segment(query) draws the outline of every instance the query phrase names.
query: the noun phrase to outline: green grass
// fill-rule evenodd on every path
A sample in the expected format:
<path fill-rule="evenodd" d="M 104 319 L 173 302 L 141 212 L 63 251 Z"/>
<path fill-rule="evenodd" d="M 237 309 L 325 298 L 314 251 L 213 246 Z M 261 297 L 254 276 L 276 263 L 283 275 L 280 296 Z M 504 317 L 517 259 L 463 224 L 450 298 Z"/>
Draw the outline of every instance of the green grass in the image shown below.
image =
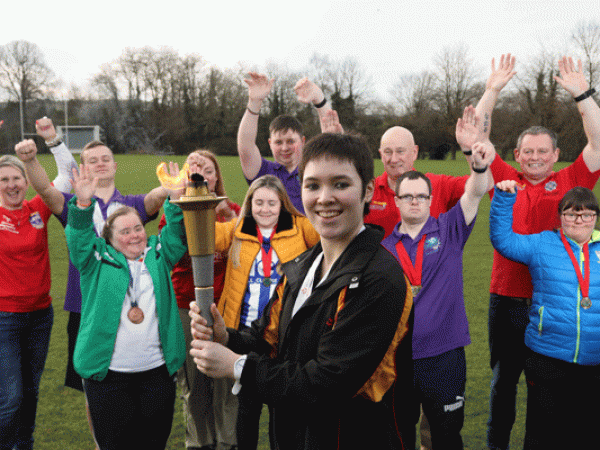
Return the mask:
<path fill-rule="evenodd" d="M 68 265 L 68 258 L 63 229 L 56 219 L 50 219 L 49 236 L 52 271 L 52 294 L 55 313 L 55 320 L 46 367 L 42 378 L 35 436 L 36 448 L 44 450 L 94 449 L 86 420 L 83 394 L 63 387 L 67 350 L 66 326 L 68 315 L 63 309 Z M 481 204 L 478 219 L 464 252 L 464 271 L 465 299 L 471 334 L 472 344 L 467 347 L 467 382 L 465 422 L 462 435 L 466 449 L 485 449 L 485 434 L 488 411 L 489 384 L 491 377 L 487 339 L 487 314 L 489 299 L 489 286 L 492 261 L 492 250 L 488 233 L 489 198 L 485 197 Z M 116 185 L 122 193 L 144 193 L 158 185 L 155 169 L 159 162 L 167 159 L 157 156 L 117 155 L 118 175 Z M 229 197 L 240 205 L 247 189 L 237 157 L 219 157 Z M 461 175 L 468 173 L 465 161 L 434 161 L 418 160 L 415 165 L 420 171 Z M 521 448 L 523 443 L 525 411 L 525 386 L 523 378 L 519 384 L 518 413 L 511 441 L 511 448 Z M 167 449 L 184 449 L 184 432 L 180 401 L 178 398 L 171 437 Z M 51 156 L 41 155 L 40 160 L 52 178 L 57 174 Z M 266 436 L 267 413 L 262 416 L 260 449 L 269 449 Z M 157 233 L 157 220 L 146 226 L 149 234 Z M 376 160 L 376 175 L 383 171 L 381 162 Z M 174 161 L 182 163 L 185 157 L 174 157 Z M 565 165 L 557 164 L 556 171 Z"/>

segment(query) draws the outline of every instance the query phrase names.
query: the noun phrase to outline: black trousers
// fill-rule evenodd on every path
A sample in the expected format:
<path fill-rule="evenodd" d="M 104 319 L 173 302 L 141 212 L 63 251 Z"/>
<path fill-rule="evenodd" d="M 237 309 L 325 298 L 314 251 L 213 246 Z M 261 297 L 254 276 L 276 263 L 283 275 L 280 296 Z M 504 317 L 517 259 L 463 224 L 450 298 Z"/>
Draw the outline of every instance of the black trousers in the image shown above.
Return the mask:
<path fill-rule="evenodd" d="M 88 402 L 96 441 L 101 450 L 129 450 L 133 449 L 156 450 L 164 450 L 170 434 L 173 419 L 176 390 L 175 376 L 169 376 L 165 365 L 148 371 L 135 373 L 109 372 L 103 381 L 96 381 L 88 378 L 83 381 L 85 394 Z"/>

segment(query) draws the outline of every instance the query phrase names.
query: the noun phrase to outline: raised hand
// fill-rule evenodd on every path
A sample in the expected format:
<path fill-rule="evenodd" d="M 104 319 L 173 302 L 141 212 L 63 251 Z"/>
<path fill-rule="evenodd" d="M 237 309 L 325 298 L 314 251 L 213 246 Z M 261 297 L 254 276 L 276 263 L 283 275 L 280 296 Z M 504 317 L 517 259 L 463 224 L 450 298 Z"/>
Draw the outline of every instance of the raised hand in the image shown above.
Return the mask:
<path fill-rule="evenodd" d="M 304 77 L 298 81 L 294 87 L 298 100 L 303 103 L 310 104 L 317 104 L 323 101 L 324 95 L 321 89 L 313 82 Z"/>
<path fill-rule="evenodd" d="M 181 177 L 179 168 L 177 163 L 169 162 L 169 176 L 173 179 L 178 181 L 175 184 L 167 186 L 163 186 L 167 192 L 171 200 L 178 200 L 184 193 L 186 186 L 186 177 Z"/>
<path fill-rule="evenodd" d="M 319 116 L 321 129 L 321 133 L 327 133 L 344 134 L 344 129 L 340 123 L 337 111 L 330 109 L 324 114 Z"/>
<path fill-rule="evenodd" d="M 456 139 L 462 150 L 465 151 L 471 150 L 473 146 L 476 142 L 480 142 L 486 140 L 485 134 L 484 133 L 480 126 L 481 119 L 476 114 L 476 110 L 472 105 L 466 107 L 463 113 L 463 117 L 458 119 L 456 127 Z"/>
<path fill-rule="evenodd" d="M 39 136 L 45 140 L 43 141 L 49 141 L 55 138 L 57 134 L 54 126 L 52 120 L 44 116 L 43 118 L 36 120 L 36 131 Z"/>
<path fill-rule="evenodd" d="M 274 83 L 274 79 L 269 79 L 265 74 L 261 74 L 254 72 L 249 72 L 249 78 L 244 79 L 244 81 L 248 86 L 248 90 L 249 100 L 254 101 L 261 101 L 265 99 L 269 94 Z"/>
<path fill-rule="evenodd" d="M 72 171 L 73 177 L 71 181 L 78 203 L 85 205 L 89 205 L 94 194 L 95 194 L 99 178 L 91 176 L 87 165 L 80 165 L 80 169 L 79 174 L 75 168 Z"/>
<path fill-rule="evenodd" d="M 21 161 L 26 162 L 33 160 L 36 156 L 37 152 L 37 147 L 35 143 L 32 139 L 27 139 L 22 141 L 15 145 L 15 152 L 17 156 Z"/>
<path fill-rule="evenodd" d="M 497 70 L 495 66 L 495 60 L 493 57 L 491 64 L 491 73 L 486 83 L 486 89 L 491 89 L 500 92 L 517 72 L 513 71 L 515 64 L 515 57 L 509 53 L 501 55 L 499 64 Z"/>
<path fill-rule="evenodd" d="M 473 156 L 473 165 L 479 168 L 485 167 L 489 167 L 493 161 L 495 157 L 495 149 L 491 142 L 487 141 L 485 142 L 477 142 L 472 146 Z"/>
<path fill-rule="evenodd" d="M 516 193 L 516 191 L 517 181 L 513 180 L 504 180 L 497 183 L 496 186 L 499 190 L 510 193 Z"/>
<path fill-rule="evenodd" d="M 582 61 L 578 59 L 578 64 L 576 68 L 572 58 L 564 56 L 558 63 L 559 65 L 560 76 L 554 76 L 554 80 L 559 84 L 574 97 L 576 97 L 582 94 L 588 90 L 589 85 L 583 73 Z"/>

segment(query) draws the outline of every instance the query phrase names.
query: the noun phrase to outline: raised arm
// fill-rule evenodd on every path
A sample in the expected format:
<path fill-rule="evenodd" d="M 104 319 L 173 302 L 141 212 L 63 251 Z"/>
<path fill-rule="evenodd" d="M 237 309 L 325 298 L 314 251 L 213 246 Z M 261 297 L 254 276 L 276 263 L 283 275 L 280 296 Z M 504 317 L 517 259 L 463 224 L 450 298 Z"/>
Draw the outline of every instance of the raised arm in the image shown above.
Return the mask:
<path fill-rule="evenodd" d="M 148 193 L 144 198 L 144 204 L 147 215 L 150 217 L 157 213 L 160 209 L 169 194 L 169 193 L 163 186 L 159 186 Z"/>
<path fill-rule="evenodd" d="M 538 241 L 539 234 L 525 235 L 521 235 L 514 232 L 512 228 L 513 222 L 513 207 L 517 197 L 516 190 L 517 182 L 514 180 L 505 180 L 496 184 L 490 210 L 490 218 L 489 222 L 490 230 L 490 238 L 493 246 L 502 256 L 523 264 L 528 264 L 533 256 L 540 251 Z"/>
<path fill-rule="evenodd" d="M 58 174 L 52 183 L 59 191 L 69 193 L 72 188 L 71 181 L 72 169 L 78 170 L 78 166 L 72 154 L 63 142 L 61 137 L 57 135 L 55 128 L 51 119 L 44 117 L 36 121 L 36 132 L 44 141 L 46 145 L 50 150 L 54 157 L 58 170 Z"/>
<path fill-rule="evenodd" d="M 248 78 L 243 80 L 248 86 L 248 103 L 238 129 L 237 142 L 237 148 L 243 172 L 245 177 L 250 180 L 254 179 L 258 175 L 262 162 L 260 151 L 256 144 L 256 140 L 257 134 L 260 109 L 264 100 L 269 94 L 275 79 L 269 79 L 266 75 L 250 72 Z"/>
<path fill-rule="evenodd" d="M 486 83 L 486 89 L 476 108 L 476 115 L 482 119 L 482 128 L 484 133 L 485 139 L 489 139 L 491 128 L 491 120 L 493 111 L 499 95 L 501 91 L 515 74 L 514 68 L 515 64 L 515 57 L 509 53 L 501 55 L 498 69 L 495 65 L 495 59 L 493 58 L 491 64 L 491 73 Z"/>
<path fill-rule="evenodd" d="M 460 204 L 467 224 L 469 226 L 476 216 L 481 198 L 493 187 L 493 179 L 489 167 L 495 156 L 495 152 L 491 143 L 488 142 L 484 143 L 478 142 L 472 146 L 473 151 L 470 177 L 465 186 L 465 191 L 460 200 Z"/>
<path fill-rule="evenodd" d="M 55 215 L 60 215 L 63 210 L 65 200 L 61 192 L 51 184 L 49 179 L 45 171 L 38 161 L 36 156 L 37 152 L 36 144 L 33 140 L 29 139 L 19 142 L 15 147 L 15 153 L 24 164 L 29 181 L 34 189 L 40 196 L 44 202 Z"/>
<path fill-rule="evenodd" d="M 472 106 L 467 106 L 464 111 L 462 118 L 458 119 L 456 127 L 456 138 L 458 143 L 470 166 L 472 163 L 472 150 L 475 143 L 480 142 L 489 142 L 483 130 L 481 118 L 476 115 L 476 109 Z"/>
<path fill-rule="evenodd" d="M 589 85 L 584 75 L 581 60 L 579 60 L 576 68 L 572 58 L 563 57 L 559 62 L 559 66 L 560 76 L 553 77 L 576 101 L 577 107 L 582 119 L 584 129 L 588 142 L 583 151 L 583 158 L 589 170 L 594 172 L 600 169 L 600 108 L 592 96 L 595 90 L 589 89 Z"/>

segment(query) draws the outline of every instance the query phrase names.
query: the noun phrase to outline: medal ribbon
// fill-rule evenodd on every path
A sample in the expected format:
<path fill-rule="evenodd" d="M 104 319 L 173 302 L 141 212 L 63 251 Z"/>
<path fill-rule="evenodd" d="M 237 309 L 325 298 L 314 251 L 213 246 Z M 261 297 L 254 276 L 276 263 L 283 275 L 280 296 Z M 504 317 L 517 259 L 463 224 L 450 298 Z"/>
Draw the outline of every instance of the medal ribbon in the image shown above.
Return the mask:
<path fill-rule="evenodd" d="M 270 278 L 271 273 L 272 253 L 273 249 L 271 244 L 270 244 L 276 230 L 276 225 L 273 229 L 270 236 L 268 246 L 269 244 L 269 248 L 268 253 L 265 249 L 265 242 L 259 227 L 256 227 L 257 233 L 257 237 L 261 245 L 261 256 L 263 267 L 264 277 L 265 279 Z"/>
<path fill-rule="evenodd" d="M 584 259 L 584 266 L 585 278 L 582 273 L 580 267 L 572 249 L 567 240 L 562 229 L 561 230 L 561 239 L 566 250 L 571 260 L 575 270 L 578 279 L 581 292 L 582 298 L 589 298 L 590 267 L 589 266 L 589 252 L 588 243 L 586 242 L 583 247 Z"/>
<path fill-rule="evenodd" d="M 413 265 L 409 255 L 406 251 L 404 246 L 400 240 L 396 245 L 396 251 L 403 269 L 409 280 L 412 286 L 421 286 L 422 278 L 422 268 L 424 248 L 426 234 L 424 234 L 420 240 L 418 245 L 415 264 Z"/>

